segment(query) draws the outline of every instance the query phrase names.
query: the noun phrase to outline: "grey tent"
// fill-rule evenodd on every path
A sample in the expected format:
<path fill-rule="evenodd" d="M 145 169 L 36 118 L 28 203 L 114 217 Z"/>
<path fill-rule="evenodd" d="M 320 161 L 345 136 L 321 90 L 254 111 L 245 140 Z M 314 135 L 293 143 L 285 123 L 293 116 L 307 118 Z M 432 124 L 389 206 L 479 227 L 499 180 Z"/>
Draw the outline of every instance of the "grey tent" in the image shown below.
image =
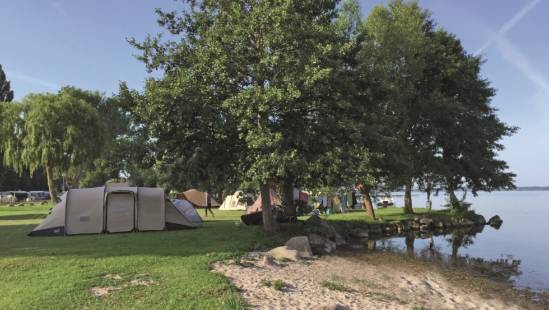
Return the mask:
<path fill-rule="evenodd" d="M 161 188 L 127 187 L 106 186 L 94 188 L 74 189 L 67 191 L 63 200 L 55 206 L 43 222 L 34 229 L 29 235 L 34 236 L 42 236 L 88 234 L 96 234 L 106 232 L 154 231 L 170 229 L 194 228 L 198 226 L 193 223 L 182 213 L 170 203 L 166 203 L 167 200 Z"/>
<path fill-rule="evenodd" d="M 199 215 L 197 211 L 189 201 L 182 199 L 172 199 L 171 202 L 175 207 L 191 221 L 198 224 L 202 223 L 202 219 Z"/>

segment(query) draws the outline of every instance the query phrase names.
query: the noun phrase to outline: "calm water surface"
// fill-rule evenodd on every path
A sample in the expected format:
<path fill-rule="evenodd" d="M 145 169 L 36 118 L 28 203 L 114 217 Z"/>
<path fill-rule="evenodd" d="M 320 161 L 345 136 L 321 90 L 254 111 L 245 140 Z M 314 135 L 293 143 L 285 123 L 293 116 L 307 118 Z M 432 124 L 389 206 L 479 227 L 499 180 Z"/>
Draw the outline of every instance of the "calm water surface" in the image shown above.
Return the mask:
<path fill-rule="evenodd" d="M 539 291 L 549 291 L 549 191 L 506 191 L 504 192 L 480 193 L 478 197 L 468 195 L 465 201 L 472 202 L 472 209 L 481 214 L 488 220 L 491 216 L 498 214 L 503 220 L 503 225 L 497 230 L 489 226 L 473 236 L 463 236 L 459 234 L 433 237 L 434 248 L 429 248 L 429 239 L 417 239 L 413 241 L 413 251 L 410 246 L 410 239 L 407 243 L 405 238 L 394 238 L 379 242 L 377 247 L 415 255 L 419 257 L 450 261 L 459 261 L 474 267 L 473 269 L 489 269 L 496 272 L 519 288 L 528 288 Z M 447 202 L 447 196 L 441 195 L 433 197 L 433 209 L 442 209 Z M 414 193 L 413 198 L 414 207 L 425 207 L 426 195 L 419 193 Z M 403 197 L 395 192 L 394 197 L 396 205 L 404 205 Z"/>

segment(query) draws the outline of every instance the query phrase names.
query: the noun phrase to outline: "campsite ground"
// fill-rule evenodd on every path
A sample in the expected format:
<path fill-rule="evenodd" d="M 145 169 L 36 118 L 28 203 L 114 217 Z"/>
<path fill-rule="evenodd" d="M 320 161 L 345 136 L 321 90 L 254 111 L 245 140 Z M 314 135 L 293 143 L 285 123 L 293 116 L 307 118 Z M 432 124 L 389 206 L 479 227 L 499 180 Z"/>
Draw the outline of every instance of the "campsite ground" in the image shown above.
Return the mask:
<path fill-rule="evenodd" d="M 68 237 L 28 237 L 27 235 L 46 215 L 50 206 L 0 207 L 0 273 L 2 277 L 0 284 L 0 309 L 57 308 L 149 308 L 159 309 L 183 307 L 197 309 L 243 308 L 244 302 L 230 282 L 220 275 L 210 272 L 211 262 L 226 259 L 255 248 L 263 248 L 284 242 L 292 232 L 287 231 L 272 238 L 264 234 L 260 227 L 247 227 L 240 224 L 239 216 L 241 212 L 227 211 L 215 211 L 216 218 L 207 217 L 203 228 L 193 230 L 72 236 Z"/>
<path fill-rule="evenodd" d="M 208 309 L 234 309 L 245 308 L 246 302 L 237 289 L 226 277 L 210 271 L 214 262 L 235 258 L 248 251 L 261 250 L 284 243 L 290 236 L 299 233 L 299 226 L 284 227 L 282 232 L 273 237 L 263 233 L 261 227 L 249 227 L 241 224 L 239 211 L 215 211 L 215 218 L 207 217 L 202 228 L 194 230 L 71 236 L 67 237 L 27 237 L 27 233 L 45 217 L 50 206 L 0 207 L 0 273 L 2 277 L 0 284 L 0 309 L 43 308 L 86 308 L 90 309 L 121 308 L 147 308 L 154 309 L 177 308 Z M 400 219 L 400 209 L 387 209 L 376 212 L 383 220 Z M 364 212 L 353 212 L 342 215 L 331 215 L 329 219 L 360 220 L 365 218 Z M 419 209 L 415 212 L 427 212 Z M 398 269 L 384 268 L 393 271 Z M 380 264 L 388 260 L 382 259 Z"/>

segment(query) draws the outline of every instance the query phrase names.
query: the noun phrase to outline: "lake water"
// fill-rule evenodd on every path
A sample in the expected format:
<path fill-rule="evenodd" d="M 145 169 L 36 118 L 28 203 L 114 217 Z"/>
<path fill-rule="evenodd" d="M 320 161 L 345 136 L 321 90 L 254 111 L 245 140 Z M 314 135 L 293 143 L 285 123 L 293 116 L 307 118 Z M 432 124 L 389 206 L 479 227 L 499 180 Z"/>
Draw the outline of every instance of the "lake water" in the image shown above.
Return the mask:
<path fill-rule="evenodd" d="M 519 288 L 529 288 L 536 291 L 549 291 L 549 191 L 501 191 L 503 192 L 481 193 L 475 198 L 470 193 L 466 199 L 477 213 L 482 214 L 487 220 L 497 213 L 503 220 L 503 225 L 497 230 L 489 226 L 485 226 L 483 231 L 468 237 L 450 235 L 433 237 L 434 248 L 429 247 L 430 239 L 417 239 L 413 241 L 413 249 L 408 239 L 408 248 L 405 238 L 394 238 L 378 242 L 377 248 L 383 248 L 425 258 L 436 258 L 444 261 L 457 260 L 477 270 L 489 269 L 512 283 Z M 434 209 L 442 209 L 447 202 L 447 197 L 441 194 L 432 198 Z M 426 195 L 419 193 L 413 193 L 413 199 L 414 207 L 425 207 Z M 396 192 L 393 196 L 396 205 L 400 206 L 404 204 L 403 197 Z"/>

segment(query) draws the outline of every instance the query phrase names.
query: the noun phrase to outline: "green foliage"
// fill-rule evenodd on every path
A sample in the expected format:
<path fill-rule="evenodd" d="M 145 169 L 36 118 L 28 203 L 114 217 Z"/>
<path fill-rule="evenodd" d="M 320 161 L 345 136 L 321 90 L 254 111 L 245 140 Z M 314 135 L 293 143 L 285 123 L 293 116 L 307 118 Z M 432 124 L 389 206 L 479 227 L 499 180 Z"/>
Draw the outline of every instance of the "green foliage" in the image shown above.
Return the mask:
<path fill-rule="evenodd" d="M 0 102 L 9 102 L 13 100 L 14 95 L 13 90 L 11 90 L 10 82 L 6 79 L 6 76 L 3 70 L 1 64 L 0 66 Z"/>
<path fill-rule="evenodd" d="M 239 183 L 246 179 L 258 183 L 274 180 L 296 179 L 295 172 L 311 169 L 307 162 L 324 151 L 333 139 L 320 138 L 333 132 L 332 124 L 337 124 L 334 111 L 336 107 L 332 105 L 336 76 L 339 67 L 340 39 L 332 24 L 337 11 L 334 1 L 289 1 L 275 2 L 235 1 L 228 3 L 221 1 L 207 1 L 180 16 L 160 11 L 160 23 L 182 39 L 176 42 L 161 43 L 159 38 L 150 38 L 141 44 L 131 40 L 132 44 L 143 51 L 142 59 L 150 69 L 163 69 L 165 74 L 162 80 L 148 82 L 144 102 L 135 110 L 145 118 L 161 150 L 167 150 L 161 154 L 173 153 L 175 158 L 174 168 L 191 183 L 216 183 L 215 176 L 223 176 L 219 183 L 238 179 L 232 183 Z M 154 117 L 162 120 L 155 125 Z"/>
<path fill-rule="evenodd" d="M 55 196 L 55 190 L 53 182 L 54 175 L 79 175 L 81 169 L 100 155 L 105 139 L 105 129 L 98 113 L 91 104 L 69 92 L 62 91 L 58 94 L 31 94 L 25 97 L 22 102 L 8 105 L 4 111 L 3 131 L 5 135 L 2 141 L 2 146 L 4 153 L 4 163 L 11 166 L 16 172 L 20 173 L 27 169 L 31 174 L 40 169 L 44 169 L 48 178 L 49 188 L 53 200 Z"/>

